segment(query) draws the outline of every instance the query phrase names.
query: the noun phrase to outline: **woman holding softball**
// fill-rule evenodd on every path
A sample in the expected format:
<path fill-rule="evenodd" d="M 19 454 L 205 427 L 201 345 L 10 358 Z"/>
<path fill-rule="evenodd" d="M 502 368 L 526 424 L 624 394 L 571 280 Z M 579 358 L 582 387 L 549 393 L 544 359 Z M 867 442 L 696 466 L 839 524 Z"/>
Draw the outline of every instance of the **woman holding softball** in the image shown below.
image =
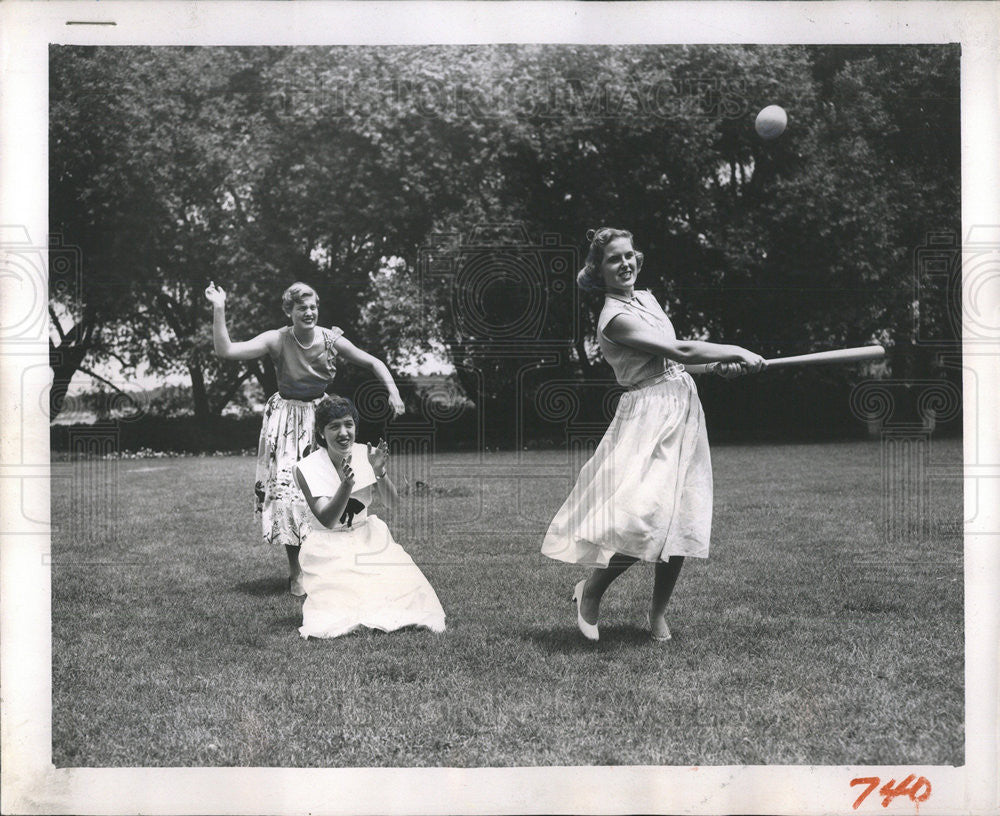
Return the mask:
<path fill-rule="evenodd" d="M 269 355 L 275 366 L 279 391 L 271 396 L 265 406 L 258 450 L 255 484 L 255 512 L 261 518 L 263 537 L 266 543 L 284 545 L 289 565 L 289 588 L 292 595 L 304 596 L 299 550 L 304 533 L 303 524 L 309 513 L 304 497 L 295 483 L 292 470 L 296 462 L 314 450 L 314 405 L 335 378 L 338 359 L 369 369 L 386 387 L 393 412 L 398 417 L 405 409 L 393 379 L 385 364 L 353 345 L 338 327 L 325 328 L 318 326 L 318 296 L 310 286 L 296 281 L 282 295 L 282 307 L 292 324 L 279 329 L 266 331 L 247 341 L 231 342 L 226 324 L 225 311 L 226 293 L 212 282 L 204 292 L 213 307 L 213 340 L 215 353 L 225 360 L 250 360 Z"/>
<path fill-rule="evenodd" d="M 762 370 L 766 362 L 758 355 L 738 346 L 678 340 L 670 321 L 650 291 L 636 291 L 634 285 L 643 260 L 628 231 L 604 227 L 587 233 L 590 246 L 584 268 L 578 273 L 578 284 L 583 290 L 602 292 L 605 298 L 597 329 L 598 343 L 621 385 L 629 388 L 619 402 L 614 419 L 594 453 L 581 470 L 573 490 L 552 521 L 543 542 L 542 553 L 556 560 L 594 567 L 589 576 L 574 587 L 578 627 L 586 638 L 597 641 L 601 597 L 613 581 L 639 560 L 655 563 L 653 595 L 648 617 L 652 638 L 662 642 L 672 637 L 664 615 L 685 556 L 707 557 L 710 539 L 713 484 L 705 418 L 690 371 L 711 371 L 727 378 Z"/>

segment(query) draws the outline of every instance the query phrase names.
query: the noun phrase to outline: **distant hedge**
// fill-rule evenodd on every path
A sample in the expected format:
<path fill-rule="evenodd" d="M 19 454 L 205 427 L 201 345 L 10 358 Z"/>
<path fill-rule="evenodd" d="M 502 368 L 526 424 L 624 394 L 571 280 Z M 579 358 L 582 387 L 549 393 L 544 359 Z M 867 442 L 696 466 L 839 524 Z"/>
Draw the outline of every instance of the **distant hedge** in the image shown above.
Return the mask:
<path fill-rule="evenodd" d="M 147 450 L 175 453 L 256 452 L 262 423 L 260 416 L 240 417 L 216 417 L 207 422 L 197 421 L 193 416 L 167 417 L 145 415 L 132 420 L 111 420 L 86 424 L 54 425 L 50 427 L 50 446 L 53 451 L 128 452 Z M 438 434 L 437 448 L 451 450 L 475 449 L 476 445 L 475 417 L 471 410 L 459 423 L 449 423 L 445 432 Z M 386 425 L 362 420 L 357 437 L 359 441 L 375 441 L 386 434 Z"/>
<path fill-rule="evenodd" d="M 181 453 L 205 453 L 221 451 L 244 451 L 256 448 L 261 425 L 260 417 L 237 418 L 231 417 L 218 417 L 207 423 L 197 422 L 192 416 L 174 417 L 159 417 L 146 415 L 133 420 L 113 420 L 88 424 L 54 425 L 50 427 L 50 444 L 53 451 L 84 450 L 103 450 L 103 446 L 113 445 L 116 451 L 134 451 L 142 449 Z"/>
<path fill-rule="evenodd" d="M 813 441 L 877 437 L 883 429 L 931 430 L 938 436 L 960 435 L 962 427 L 961 405 L 928 399 L 928 389 L 891 383 L 879 385 L 872 401 L 861 406 L 870 413 L 859 410 L 857 395 L 847 385 L 831 384 L 824 388 L 801 388 L 793 378 L 768 375 L 727 382 L 702 376 L 698 384 L 712 442 Z M 182 453 L 242 452 L 256 451 L 261 425 L 260 417 L 220 417 L 203 424 L 192 417 L 159 417 L 146 415 L 130 421 L 122 420 L 87 425 L 53 426 L 49 434 L 53 451 L 88 450 L 131 452 L 143 449 Z M 489 418 L 482 418 L 472 408 L 433 421 L 409 414 L 388 427 L 389 436 L 420 436 L 437 451 L 513 448 L 519 442 L 512 438 L 498 445 L 486 432 Z M 598 438 L 607 424 L 613 400 L 602 405 L 583 400 L 577 413 L 560 421 L 547 420 L 529 407 L 524 410 L 520 445 L 533 450 L 564 447 L 571 435 L 585 434 Z M 386 424 L 362 420 L 358 435 L 360 441 L 375 440 L 387 433 Z M 936 418 L 927 405 L 938 406 Z M 881 420 L 879 408 L 886 408 Z"/>
<path fill-rule="evenodd" d="M 939 436 L 956 436 L 962 433 L 962 408 L 960 387 L 946 380 L 909 383 L 899 380 L 871 381 L 856 387 L 845 382 L 816 383 L 807 372 L 800 376 L 776 372 L 727 382 L 711 377 L 701 377 L 699 388 L 711 439 L 715 441 L 811 441 L 875 437 L 884 431 L 907 432 L 927 431 Z"/>

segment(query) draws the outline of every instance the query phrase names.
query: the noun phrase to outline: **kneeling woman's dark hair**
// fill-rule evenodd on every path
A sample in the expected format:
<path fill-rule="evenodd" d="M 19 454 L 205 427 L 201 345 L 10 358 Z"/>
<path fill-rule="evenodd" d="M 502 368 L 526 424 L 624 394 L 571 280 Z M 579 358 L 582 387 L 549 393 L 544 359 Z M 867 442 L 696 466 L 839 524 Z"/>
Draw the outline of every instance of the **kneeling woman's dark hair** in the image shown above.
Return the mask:
<path fill-rule="evenodd" d="M 325 449 L 326 443 L 323 431 L 328 423 L 335 419 L 339 419 L 349 415 L 353 418 L 356 428 L 359 424 L 359 416 L 356 408 L 351 400 L 337 395 L 326 395 L 315 405 L 315 435 L 317 443 Z"/>

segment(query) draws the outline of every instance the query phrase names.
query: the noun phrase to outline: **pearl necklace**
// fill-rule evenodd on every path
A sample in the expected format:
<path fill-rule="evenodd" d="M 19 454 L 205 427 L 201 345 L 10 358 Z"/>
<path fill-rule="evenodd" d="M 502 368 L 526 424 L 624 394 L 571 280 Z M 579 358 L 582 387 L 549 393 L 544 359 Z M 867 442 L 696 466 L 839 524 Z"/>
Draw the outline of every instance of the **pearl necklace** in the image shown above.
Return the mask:
<path fill-rule="evenodd" d="M 292 328 L 291 331 L 293 338 L 299 347 L 304 350 L 307 350 L 312 347 L 315 343 L 315 335 L 314 333 L 312 342 L 308 345 L 303 345 L 298 339 L 294 332 L 294 328 Z"/>

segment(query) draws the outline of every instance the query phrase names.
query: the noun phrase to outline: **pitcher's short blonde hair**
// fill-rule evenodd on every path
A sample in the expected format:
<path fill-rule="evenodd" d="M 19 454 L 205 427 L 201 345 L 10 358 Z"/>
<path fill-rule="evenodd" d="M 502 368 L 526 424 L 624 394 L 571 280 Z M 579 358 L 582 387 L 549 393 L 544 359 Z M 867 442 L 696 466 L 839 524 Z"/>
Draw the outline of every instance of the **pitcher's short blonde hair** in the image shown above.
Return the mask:
<path fill-rule="evenodd" d="M 318 304 L 319 298 L 315 290 L 307 284 L 300 282 L 295 282 L 285 290 L 282 296 L 282 308 L 286 315 L 290 315 L 296 303 L 301 303 L 306 297 L 311 296 L 315 298 Z"/>

